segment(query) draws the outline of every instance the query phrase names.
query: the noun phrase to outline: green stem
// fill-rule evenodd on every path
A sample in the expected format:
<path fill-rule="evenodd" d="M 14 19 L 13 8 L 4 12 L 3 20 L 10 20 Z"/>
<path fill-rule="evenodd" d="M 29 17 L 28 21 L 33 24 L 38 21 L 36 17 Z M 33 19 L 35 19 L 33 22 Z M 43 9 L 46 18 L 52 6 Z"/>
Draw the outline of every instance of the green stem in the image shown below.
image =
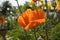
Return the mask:
<path fill-rule="evenodd" d="M 24 30 L 26 36 L 26 40 L 28 39 L 27 35 L 28 37 L 27 33 L 27 32 L 28 31 Z"/>
<path fill-rule="evenodd" d="M 47 0 L 45 0 L 46 5 L 47 15 L 47 19 L 49 15 L 49 8 L 48 10 Z"/>
<path fill-rule="evenodd" d="M 21 9 L 20 9 L 18 1 L 16 0 L 17 2 L 18 8 L 20 13 L 22 13 Z M 26 36 L 27 36 L 27 33 L 25 29 L 24 31 Z M 27 40 L 27 37 L 26 38 Z"/>
<path fill-rule="evenodd" d="M 18 0 L 16 0 L 18 7 L 20 13 L 22 13 L 22 12 L 19 6 Z"/>
<path fill-rule="evenodd" d="M 47 38 L 47 40 L 48 40 L 48 29 L 47 28 L 45 28 L 46 38 Z M 46 26 L 47 27 L 47 26 Z"/>
<path fill-rule="evenodd" d="M 20 9 L 18 1 L 16 0 L 17 2 L 18 8 L 20 13 L 22 13 L 21 9 Z M 24 31 L 26 36 L 27 36 L 27 33 L 25 29 Z M 27 40 L 27 37 L 26 38 Z"/>
<path fill-rule="evenodd" d="M 3 36 L 3 40 L 6 40 L 6 38 L 7 37 Z"/>
<path fill-rule="evenodd" d="M 2 34 L 3 40 L 6 40 L 6 31 L 2 31 Z"/>
<path fill-rule="evenodd" d="M 47 40 L 48 40 L 48 33 L 47 24 L 47 20 L 49 16 L 49 12 L 47 2 L 47 0 L 45 0 L 46 6 L 47 17 L 46 19 L 46 23 L 45 27 L 46 25 L 45 29 Z"/>
<path fill-rule="evenodd" d="M 36 33 L 35 29 L 32 30 L 34 30 L 34 34 L 35 40 L 37 40 Z"/>

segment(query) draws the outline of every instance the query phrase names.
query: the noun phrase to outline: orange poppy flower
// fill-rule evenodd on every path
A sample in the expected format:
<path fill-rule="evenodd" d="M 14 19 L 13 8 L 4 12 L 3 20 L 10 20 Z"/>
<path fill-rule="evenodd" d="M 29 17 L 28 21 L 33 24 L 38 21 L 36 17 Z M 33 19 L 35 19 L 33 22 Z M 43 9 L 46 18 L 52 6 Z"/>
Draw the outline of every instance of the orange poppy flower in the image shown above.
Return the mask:
<path fill-rule="evenodd" d="M 57 10 L 60 10 L 60 5 L 58 5 L 57 8 Z"/>
<path fill-rule="evenodd" d="M 33 0 L 31 1 L 37 2 L 39 0 Z"/>
<path fill-rule="evenodd" d="M 5 24 L 5 21 L 4 16 L 1 16 L 0 19 L 0 23 Z"/>
<path fill-rule="evenodd" d="M 18 21 L 19 25 L 24 26 L 22 27 L 26 30 L 34 28 L 40 24 L 44 23 L 46 21 L 45 18 L 46 20 L 46 15 L 43 10 L 39 9 L 38 10 L 34 10 L 28 9 L 28 10 L 22 13 L 21 16 L 18 17 Z"/>

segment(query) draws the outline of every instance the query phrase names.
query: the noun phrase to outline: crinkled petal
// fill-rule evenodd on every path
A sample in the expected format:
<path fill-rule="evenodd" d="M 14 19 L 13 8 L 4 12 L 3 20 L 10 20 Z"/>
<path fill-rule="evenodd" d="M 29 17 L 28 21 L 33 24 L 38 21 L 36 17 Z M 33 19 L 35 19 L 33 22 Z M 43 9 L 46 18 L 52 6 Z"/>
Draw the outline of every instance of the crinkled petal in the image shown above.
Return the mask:
<path fill-rule="evenodd" d="M 19 16 L 18 19 L 19 26 L 20 25 L 24 27 L 26 26 L 26 24 L 22 16 Z"/>
<path fill-rule="evenodd" d="M 47 20 L 43 19 L 37 19 L 39 20 L 35 20 L 29 23 L 25 28 L 25 30 L 26 30 L 34 28 L 42 23 L 43 23 Z"/>

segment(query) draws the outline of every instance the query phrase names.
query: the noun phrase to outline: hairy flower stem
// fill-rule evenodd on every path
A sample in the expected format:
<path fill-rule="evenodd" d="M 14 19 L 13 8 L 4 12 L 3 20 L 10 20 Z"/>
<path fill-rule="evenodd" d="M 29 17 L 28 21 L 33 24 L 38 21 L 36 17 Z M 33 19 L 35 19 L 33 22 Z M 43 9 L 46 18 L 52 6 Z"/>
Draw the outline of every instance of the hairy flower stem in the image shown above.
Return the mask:
<path fill-rule="evenodd" d="M 24 30 L 26 38 L 26 40 L 28 39 L 27 35 L 28 37 L 27 33 L 27 32 L 28 31 Z"/>
<path fill-rule="evenodd" d="M 45 30 L 47 39 L 48 40 L 48 32 L 47 25 L 47 21 L 49 14 L 48 5 L 47 4 L 47 0 L 45 0 L 46 6 L 47 17 L 46 20 L 46 25 L 44 26 L 46 26 Z"/>
<path fill-rule="evenodd" d="M 2 34 L 3 40 L 6 40 L 6 31 L 5 30 L 1 32 Z"/>
<path fill-rule="evenodd" d="M 37 40 L 35 28 L 34 30 L 33 28 L 35 40 Z"/>
<path fill-rule="evenodd" d="M 19 6 L 18 0 L 16 0 L 18 7 L 20 13 L 22 13 L 22 12 Z M 27 33 L 25 29 L 24 31 L 26 36 L 27 36 Z M 27 37 L 26 38 L 27 40 Z"/>
<path fill-rule="evenodd" d="M 18 0 L 16 0 L 18 7 L 20 13 L 22 13 L 22 12 L 19 6 Z"/>

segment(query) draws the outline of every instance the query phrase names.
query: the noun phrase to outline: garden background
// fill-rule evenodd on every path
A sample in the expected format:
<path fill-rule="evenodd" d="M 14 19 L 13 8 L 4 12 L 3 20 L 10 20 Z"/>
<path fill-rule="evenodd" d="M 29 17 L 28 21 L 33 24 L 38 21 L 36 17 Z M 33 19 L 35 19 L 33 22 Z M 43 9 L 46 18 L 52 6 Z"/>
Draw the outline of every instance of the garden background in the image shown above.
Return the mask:
<path fill-rule="evenodd" d="M 45 0 L 36 0 L 36 2 L 33 0 L 34 1 L 30 0 L 32 1 L 26 1 L 23 5 L 19 5 L 19 1 L 18 0 L 14 0 L 15 1 L 17 6 L 12 5 L 12 2 L 11 4 L 9 0 L 6 0 L 2 2 L 0 6 L 0 35 L 0 40 L 60 40 L 60 0 L 49 0 L 51 1 Z M 28 9 L 33 9 L 31 10 L 38 9 L 42 9 L 45 13 L 47 15 L 46 18 L 46 22 L 37 26 L 38 27 L 32 28 L 34 29 L 24 30 L 24 28 L 20 25 L 19 25 L 17 21 L 19 16 Z M 1 17 L 2 15 L 4 17 L 3 21 L 1 23 L 2 18 Z M 4 25 L 4 20 L 5 18 L 5 23 Z M 24 1 L 25 0 L 23 0 L 23 1 Z M 12 1 L 12 0 L 11 0 L 11 1 Z"/>

